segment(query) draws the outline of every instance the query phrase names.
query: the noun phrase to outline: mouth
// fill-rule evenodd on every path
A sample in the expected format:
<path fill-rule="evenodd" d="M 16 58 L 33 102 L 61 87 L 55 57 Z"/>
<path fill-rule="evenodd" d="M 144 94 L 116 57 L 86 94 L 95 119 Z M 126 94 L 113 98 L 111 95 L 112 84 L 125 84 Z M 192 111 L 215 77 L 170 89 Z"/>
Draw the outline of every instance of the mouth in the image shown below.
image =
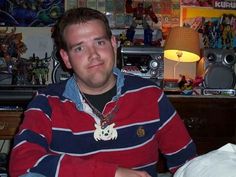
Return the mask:
<path fill-rule="evenodd" d="M 99 68 L 104 64 L 102 63 L 99 63 L 91 65 L 87 68 L 90 69 L 94 69 Z"/>

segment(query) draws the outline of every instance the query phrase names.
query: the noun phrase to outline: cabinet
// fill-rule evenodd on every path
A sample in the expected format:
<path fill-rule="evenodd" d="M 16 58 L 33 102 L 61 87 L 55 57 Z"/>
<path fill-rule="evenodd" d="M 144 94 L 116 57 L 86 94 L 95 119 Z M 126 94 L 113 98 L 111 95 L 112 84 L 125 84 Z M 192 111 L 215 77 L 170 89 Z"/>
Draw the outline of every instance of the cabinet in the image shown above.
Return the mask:
<path fill-rule="evenodd" d="M 190 96 L 172 95 L 168 95 L 171 102 L 183 120 L 191 136 L 196 144 L 198 155 L 203 154 L 216 149 L 228 143 L 232 143 L 236 144 L 236 97 L 222 96 Z M 165 159 L 160 156 L 160 162 L 157 167 L 158 172 L 163 172 L 167 171 L 165 164 Z"/>
<path fill-rule="evenodd" d="M 197 146 L 197 150 L 199 154 L 202 154 L 218 148 L 228 143 L 232 143 L 236 144 L 236 97 L 222 96 L 190 96 L 172 95 L 168 95 L 171 102 L 183 120 L 191 136 L 195 142 Z M 16 132 L 22 120 L 22 116 L 23 110 L 2 110 L 0 113 L 0 139 L 11 139 Z M 159 172 L 163 172 L 166 171 L 165 163 L 162 157 L 157 167 Z M 18 102 L 25 105 L 28 99 L 24 101 Z"/>
<path fill-rule="evenodd" d="M 228 143 L 236 143 L 236 97 L 222 96 L 209 97 L 207 96 L 169 96 L 170 100 L 183 120 L 191 136 L 195 142 L 197 146 L 197 150 L 199 154 L 202 154 L 218 148 Z"/>
<path fill-rule="evenodd" d="M 12 139 L 15 134 L 16 133 L 19 126 L 22 120 L 22 111 L 20 110 L 4 110 L 0 111 L 0 139 Z"/>

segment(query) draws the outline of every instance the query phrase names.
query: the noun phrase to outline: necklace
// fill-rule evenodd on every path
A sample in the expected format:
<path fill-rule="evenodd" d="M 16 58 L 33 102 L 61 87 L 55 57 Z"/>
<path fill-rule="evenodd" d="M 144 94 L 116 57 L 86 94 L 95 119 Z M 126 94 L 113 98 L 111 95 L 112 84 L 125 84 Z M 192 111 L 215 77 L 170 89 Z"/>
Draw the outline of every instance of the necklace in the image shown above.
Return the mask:
<path fill-rule="evenodd" d="M 100 125 L 96 123 L 95 124 L 95 129 L 96 127 L 94 134 L 94 138 L 96 141 L 101 140 L 105 140 L 103 141 L 115 139 L 119 136 L 118 135 L 117 130 L 114 128 L 115 124 L 116 123 L 112 123 L 111 125 L 111 121 L 115 116 L 115 115 L 119 109 L 118 106 L 117 101 L 116 99 L 115 105 L 112 110 L 105 115 L 104 115 L 96 108 L 93 105 L 84 94 L 83 92 L 80 92 L 82 96 L 85 101 L 90 107 L 92 111 L 100 120 Z"/>

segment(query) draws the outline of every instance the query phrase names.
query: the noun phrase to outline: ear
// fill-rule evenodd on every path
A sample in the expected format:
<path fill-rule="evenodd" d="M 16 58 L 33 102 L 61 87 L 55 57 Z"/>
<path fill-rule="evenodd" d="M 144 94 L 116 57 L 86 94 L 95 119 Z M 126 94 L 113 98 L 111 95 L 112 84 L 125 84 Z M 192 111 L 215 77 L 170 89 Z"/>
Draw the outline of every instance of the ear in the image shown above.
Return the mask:
<path fill-rule="evenodd" d="M 60 49 L 60 53 L 61 57 L 62 58 L 65 65 L 68 69 L 71 69 L 72 67 L 69 59 L 69 55 L 68 55 L 67 51 L 63 50 L 65 49 Z"/>
<path fill-rule="evenodd" d="M 113 35 L 111 38 L 111 43 L 113 47 L 115 54 L 117 50 L 117 44 L 116 37 Z"/>

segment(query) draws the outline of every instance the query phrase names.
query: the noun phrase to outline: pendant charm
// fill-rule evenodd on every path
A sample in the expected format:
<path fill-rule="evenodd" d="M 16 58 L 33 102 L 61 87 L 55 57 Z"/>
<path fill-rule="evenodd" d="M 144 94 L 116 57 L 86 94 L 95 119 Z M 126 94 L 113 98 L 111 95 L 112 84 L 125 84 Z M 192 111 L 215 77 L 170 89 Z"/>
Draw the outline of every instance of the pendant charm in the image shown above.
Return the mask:
<path fill-rule="evenodd" d="M 117 130 L 114 128 L 115 124 L 116 123 L 113 123 L 109 125 L 104 128 L 103 129 L 100 125 L 96 124 L 95 125 L 96 130 L 95 130 L 94 134 L 94 138 L 96 141 L 101 140 L 105 141 L 110 140 L 117 139 L 118 135 Z"/>

